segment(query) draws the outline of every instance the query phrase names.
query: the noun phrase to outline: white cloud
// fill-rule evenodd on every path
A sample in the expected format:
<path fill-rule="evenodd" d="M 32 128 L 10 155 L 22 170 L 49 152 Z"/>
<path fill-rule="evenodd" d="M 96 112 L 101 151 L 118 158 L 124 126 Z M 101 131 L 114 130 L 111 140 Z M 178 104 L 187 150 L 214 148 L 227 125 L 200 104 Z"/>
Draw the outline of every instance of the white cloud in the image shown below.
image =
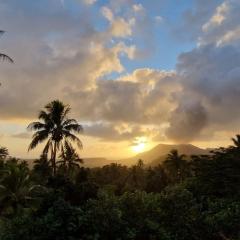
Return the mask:
<path fill-rule="evenodd" d="M 135 12 L 139 12 L 144 11 L 144 8 L 142 4 L 135 4 L 131 7 L 133 7 L 133 9 Z"/>
<path fill-rule="evenodd" d="M 106 6 L 105 6 L 101 8 L 101 12 L 104 17 L 109 21 L 112 22 L 114 18 L 113 11 L 112 13 L 111 9 Z"/>
<path fill-rule="evenodd" d="M 240 35 L 240 24 L 239 20 L 240 2 L 237 0 L 225 0 L 222 4 L 218 6 L 213 14 L 210 18 L 202 27 L 202 33 L 199 38 L 199 45 L 210 44 L 214 44 L 218 46 L 223 45 L 232 44 L 239 45 Z"/>
<path fill-rule="evenodd" d="M 163 19 L 161 16 L 156 16 L 155 19 L 157 23 L 162 23 Z"/>
<path fill-rule="evenodd" d="M 92 5 L 98 1 L 96 0 L 83 0 L 84 3 L 88 5 Z"/>
<path fill-rule="evenodd" d="M 135 20 L 133 17 L 128 19 L 124 19 L 123 17 L 118 16 L 114 16 L 114 14 L 112 10 L 109 7 L 105 6 L 101 8 L 101 12 L 104 17 L 108 20 L 110 24 L 109 29 L 110 34 L 114 37 L 120 38 L 124 38 L 132 35 L 132 28 L 135 24 Z"/>
<path fill-rule="evenodd" d="M 224 2 L 219 6 L 217 7 L 215 12 L 214 14 L 207 23 L 204 24 L 202 28 L 204 32 L 206 32 L 214 28 L 219 26 L 226 20 L 226 16 L 229 14 L 230 8 L 229 2 Z"/>

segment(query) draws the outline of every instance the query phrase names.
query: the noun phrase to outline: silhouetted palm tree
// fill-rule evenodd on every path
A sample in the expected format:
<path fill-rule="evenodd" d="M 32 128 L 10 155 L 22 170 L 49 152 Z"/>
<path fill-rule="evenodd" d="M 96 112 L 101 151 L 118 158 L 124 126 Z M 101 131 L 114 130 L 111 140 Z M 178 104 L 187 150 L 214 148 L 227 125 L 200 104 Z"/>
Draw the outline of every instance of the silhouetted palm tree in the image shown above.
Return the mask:
<path fill-rule="evenodd" d="M 9 61 L 7 62 L 13 63 L 14 62 L 12 58 L 5 54 L 1 53 L 0 54 L 0 59 L 4 61 Z M 5 32 L 6 31 L 0 30 L 0 35 L 4 34 Z"/>
<path fill-rule="evenodd" d="M 236 138 L 232 138 L 233 144 L 234 142 L 234 147 L 240 149 L 240 135 L 238 134 L 237 133 Z"/>
<path fill-rule="evenodd" d="M 47 140 L 47 142 L 42 152 L 47 155 L 50 150 L 53 173 L 54 176 L 56 173 L 56 161 L 57 151 L 61 149 L 63 141 L 68 142 L 69 146 L 72 143 L 76 143 L 79 148 L 82 148 L 82 143 L 78 137 L 73 133 L 81 133 L 83 130 L 82 126 L 74 119 L 69 119 L 68 116 L 70 109 L 69 105 L 65 105 L 58 100 L 54 100 L 45 106 L 45 110 L 40 111 L 38 118 L 42 121 L 34 122 L 29 124 L 28 129 L 35 131 L 31 144 L 29 146 L 29 150 L 33 149 L 39 144 Z"/>
<path fill-rule="evenodd" d="M 164 166 L 170 174 L 173 179 L 179 181 L 181 181 L 183 177 L 183 172 L 185 167 L 186 168 L 187 167 L 187 163 L 185 159 L 186 156 L 183 154 L 179 154 L 177 150 L 173 149 L 175 150 L 171 150 L 169 154 L 168 154 L 166 159 L 163 163 Z"/>
<path fill-rule="evenodd" d="M 59 161 L 60 167 L 62 167 L 66 175 L 70 175 L 76 168 L 79 168 L 79 164 L 83 163 L 83 161 L 79 156 L 76 150 L 67 142 L 65 142 L 63 147 L 62 145 L 62 151 L 59 157 L 60 157 L 61 160 Z"/>

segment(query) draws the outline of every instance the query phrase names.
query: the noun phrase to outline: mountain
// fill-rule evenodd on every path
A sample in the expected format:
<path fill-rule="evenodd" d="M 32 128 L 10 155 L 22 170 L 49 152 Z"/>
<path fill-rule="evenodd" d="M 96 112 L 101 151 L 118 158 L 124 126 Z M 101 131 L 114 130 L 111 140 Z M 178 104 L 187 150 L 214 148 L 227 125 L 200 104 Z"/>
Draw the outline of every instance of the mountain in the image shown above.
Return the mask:
<path fill-rule="evenodd" d="M 144 164 L 149 165 L 156 165 L 164 161 L 167 155 L 171 150 L 176 149 L 180 154 L 191 155 L 200 155 L 209 154 L 209 151 L 205 149 L 200 148 L 190 144 L 180 144 L 176 145 L 164 144 L 159 144 L 150 150 L 136 155 L 136 156 L 118 161 L 118 163 L 120 163 L 124 165 L 134 165 L 139 159 L 143 160 Z"/>

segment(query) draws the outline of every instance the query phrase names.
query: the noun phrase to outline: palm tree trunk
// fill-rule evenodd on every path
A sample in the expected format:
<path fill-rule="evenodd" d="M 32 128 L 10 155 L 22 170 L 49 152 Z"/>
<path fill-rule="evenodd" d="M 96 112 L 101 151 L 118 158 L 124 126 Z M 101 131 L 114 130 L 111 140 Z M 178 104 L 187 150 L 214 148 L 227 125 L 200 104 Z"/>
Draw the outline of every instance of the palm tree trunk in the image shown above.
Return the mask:
<path fill-rule="evenodd" d="M 57 175 L 56 174 L 56 155 L 57 147 L 57 143 L 55 140 L 54 144 L 53 155 L 52 160 L 53 172 L 53 176 Z"/>

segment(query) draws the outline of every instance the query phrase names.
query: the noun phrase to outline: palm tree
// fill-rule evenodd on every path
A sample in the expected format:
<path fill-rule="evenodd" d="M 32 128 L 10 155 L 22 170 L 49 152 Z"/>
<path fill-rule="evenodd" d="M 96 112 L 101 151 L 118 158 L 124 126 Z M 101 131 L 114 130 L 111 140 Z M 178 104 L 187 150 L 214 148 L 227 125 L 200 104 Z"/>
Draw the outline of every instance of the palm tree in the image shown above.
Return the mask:
<path fill-rule="evenodd" d="M 27 128 L 35 132 L 33 136 L 32 141 L 29 146 L 29 150 L 35 149 L 37 145 L 46 141 L 47 142 L 43 150 L 44 155 L 50 153 L 50 158 L 52 165 L 53 171 L 53 175 L 57 174 L 56 173 L 56 159 L 57 153 L 61 148 L 64 142 L 68 142 L 69 146 L 72 143 L 76 143 L 79 148 L 82 148 L 82 143 L 78 137 L 73 133 L 81 133 L 83 130 L 82 126 L 74 119 L 68 118 L 68 114 L 71 110 L 69 105 L 64 105 L 60 100 L 54 100 L 45 106 L 45 110 L 40 111 L 38 118 L 42 121 L 32 122 Z"/>
<path fill-rule="evenodd" d="M 62 147 L 62 150 L 60 156 L 59 156 L 61 160 L 59 161 L 60 167 L 62 167 L 66 175 L 70 175 L 76 168 L 79 168 L 79 164 L 83 163 L 83 161 L 79 156 L 76 150 L 67 142 L 66 141 Z"/>
<path fill-rule="evenodd" d="M 129 182 L 133 189 L 139 189 L 143 190 L 145 187 L 145 176 L 144 163 L 142 159 L 140 159 L 136 162 L 138 163 L 130 168 L 130 172 L 126 179 L 126 182 Z"/>
<path fill-rule="evenodd" d="M 240 135 L 238 134 L 237 133 L 236 138 L 232 138 L 233 144 L 234 142 L 234 147 L 240 149 Z"/>
<path fill-rule="evenodd" d="M 51 168 L 49 162 L 47 158 L 47 154 L 41 154 L 40 158 L 34 161 L 34 165 L 33 169 L 35 173 L 41 177 L 47 178 L 47 177 L 51 175 Z"/>
<path fill-rule="evenodd" d="M 164 166 L 167 170 L 173 179 L 173 180 L 180 181 L 183 179 L 183 175 L 184 169 L 185 168 L 187 167 L 187 163 L 185 159 L 186 155 L 182 154 L 179 154 L 177 150 L 173 149 L 175 150 L 171 150 L 169 154 L 168 154 L 166 159 L 163 163 Z"/>
<path fill-rule="evenodd" d="M 9 61 L 7 62 L 13 63 L 14 62 L 12 58 L 11 59 L 8 55 L 1 53 L 0 54 L 0 59 L 4 61 Z M 4 34 L 5 32 L 6 31 L 0 30 L 0 35 Z"/>

